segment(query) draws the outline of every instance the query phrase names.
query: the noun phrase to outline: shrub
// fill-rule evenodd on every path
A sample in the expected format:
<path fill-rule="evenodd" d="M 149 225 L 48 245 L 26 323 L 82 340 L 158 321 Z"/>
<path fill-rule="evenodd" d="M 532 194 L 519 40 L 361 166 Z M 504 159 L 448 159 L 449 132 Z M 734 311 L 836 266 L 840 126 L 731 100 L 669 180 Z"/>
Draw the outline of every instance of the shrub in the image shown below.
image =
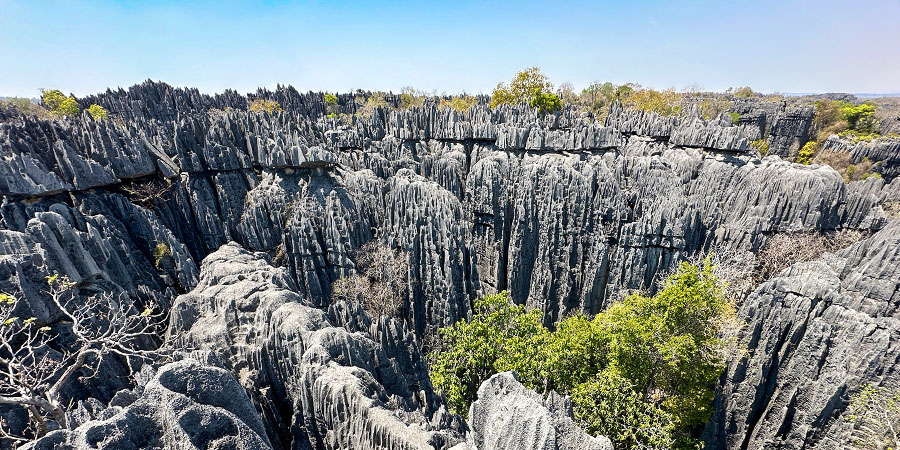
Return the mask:
<path fill-rule="evenodd" d="M 453 97 L 450 99 L 442 99 L 439 104 L 440 109 L 449 108 L 456 110 L 458 112 L 465 112 L 471 109 L 477 102 L 477 97 L 466 95 L 461 96 Z"/>
<path fill-rule="evenodd" d="M 35 116 L 41 119 L 49 119 L 52 117 L 49 111 L 40 105 L 31 100 L 32 99 L 17 97 L 12 97 L 4 100 L 0 100 L 0 104 L 4 104 L 13 108 L 22 114 Z"/>
<path fill-rule="evenodd" d="M 795 162 L 807 165 L 812 163 L 814 155 L 818 149 L 818 143 L 815 141 L 809 141 L 799 150 L 795 158 Z"/>
<path fill-rule="evenodd" d="M 841 107 L 841 112 L 850 129 L 866 133 L 870 133 L 874 131 L 874 121 L 872 119 L 876 109 L 875 105 L 864 103 L 859 105 L 845 104 Z"/>
<path fill-rule="evenodd" d="M 80 112 L 80 106 L 77 102 L 74 97 L 65 97 L 60 90 L 42 90 L 42 101 L 50 111 L 54 115 L 58 117 L 76 117 Z"/>
<path fill-rule="evenodd" d="M 900 390 L 865 385 L 852 395 L 845 419 L 853 428 L 851 432 L 851 441 L 857 449 L 893 449 L 900 448 L 900 441 L 897 430 L 900 430 Z"/>
<path fill-rule="evenodd" d="M 766 139 L 755 140 L 750 142 L 751 147 L 755 149 L 759 153 L 761 157 L 767 156 L 770 150 L 769 144 Z"/>
<path fill-rule="evenodd" d="M 701 117 L 707 120 L 713 119 L 728 110 L 731 106 L 732 102 L 728 100 L 719 98 L 707 98 L 700 101 L 699 106 Z M 741 116 L 740 114 L 734 113 L 729 113 L 732 119 L 732 123 L 736 123 Z"/>
<path fill-rule="evenodd" d="M 164 243 L 157 243 L 153 250 L 153 254 L 156 268 L 160 268 L 164 258 L 173 256 L 172 252 L 168 245 Z"/>
<path fill-rule="evenodd" d="M 558 95 L 551 93 L 541 92 L 534 97 L 529 104 L 532 107 L 543 113 L 551 113 L 560 110 L 564 104 Z"/>
<path fill-rule="evenodd" d="M 337 105 L 338 101 L 337 96 L 333 94 L 325 94 L 324 98 L 326 105 Z"/>
<path fill-rule="evenodd" d="M 826 252 L 832 252 L 846 247 L 860 240 L 863 236 L 861 232 L 854 230 L 844 230 L 835 232 L 777 233 L 768 238 L 759 250 L 753 270 L 754 274 L 754 286 L 770 279 L 792 264 L 814 260 Z"/>
<path fill-rule="evenodd" d="M 42 101 L 49 111 L 53 111 L 57 110 L 62 102 L 67 98 L 61 91 L 57 90 L 47 90 L 41 89 L 41 97 Z"/>
<path fill-rule="evenodd" d="M 92 104 L 87 110 L 90 115 L 96 120 L 105 120 L 108 118 L 108 114 L 106 110 L 101 106 L 96 104 Z"/>
<path fill-rule="evenodd" d="M 76 100 L 72 97 L 68 97 L 61 102 L 58 107 L 55 111 L 60 115 L 69 117 L 73 117 L 77 116 L 80 112 L 80 107 Z"/>
<path fill-rule="evenodd" d="M 640 89 L 632 91 L 622 99 L 624 104 L 630 106 L 646 111 L 656 113 L 663 116 L 672 116 L 680 114 L 683 108 L 681 104 L 684 96 L 672 89 L 662 91 L 658 91 L 651 89 Z"/>
<path fill-rule="evenodd" d="M 362 104 L 357 113 L 357 115 L 364 116 L 370 116 L 378 107 L 387 108 L 391 106 L 385 98 L 385 94 L 381 92 L 374 92 L 367 97 L 357 96 L 355 99 L 358 104 Z"/>
<path fill-rule="evenodd" d="M 740 119 L 743 116 L 739 113 L 733 112 L 730 112 L 729 114 L 732 120 L 732 124 L 736 124 Z"/>
<path fill-rule="evenodd" d="M 408 86 L 403 88 L 402 87 L 400 98 L 400 107 L 403 109 L 407 109 L 414 106 L 421 107 L 424 103 L 425 96 L 414 89 L 414 88 Z"/>
<path fill-rule="evenodd" d="M 258 98 L 252 101 L 248 109 L 253 112 L 264 112 L 270 114 L 277 111 L 278 112 L 282 111 L 282 107 L 277 101 Z"/>
<path fill-rule="evenodd" d="M 696 444 L 691 437 L 694 429 L 708 420 L 712 412 L 713 388 L 724 367 L 725 359 L 735 349 L 734 340 L 720 337 L 727 330 L 737 328 L 734 305 L 725 295 L 709 261 L 701 265 L 682 264 L 654 297 L 632 294 L 593 318 L 577 315 L 563 320 L 553 332 L 542 325 L 542 312 L 512 304 L 506 292 L 477 301 L 472 319 L 441 330 L 446 350 L 433 354 L 432 377 L 435 387 L 447 396 L 449 406 L 458 413 L 465 414 L 481 383 L 496 372 L 515 370 L 525 386 L 540 390 L 555 389 L 572 395 L 575 415 L 590 432 L 610 436 L 617 448 L 685 448 Z"/>

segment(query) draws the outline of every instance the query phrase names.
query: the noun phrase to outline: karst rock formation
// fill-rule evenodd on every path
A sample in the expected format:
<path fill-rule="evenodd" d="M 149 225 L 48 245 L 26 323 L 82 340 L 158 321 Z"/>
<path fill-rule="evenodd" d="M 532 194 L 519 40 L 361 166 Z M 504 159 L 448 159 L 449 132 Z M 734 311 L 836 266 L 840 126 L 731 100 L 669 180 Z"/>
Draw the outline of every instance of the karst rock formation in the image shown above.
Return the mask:
<path fill-rule="evenodd" d="M 97 103 L 110 112 L 109 120 L 79 118 L 45 121 L 0 109 L 0 291 L 18 295 L 20 315 L 55 328 L 64 318 L 46 297 L 44 275 L 65 274 L 86 292 L 112 291 L 140 310 L 150 304 L 169 313 L 168 336 L 177 336 L 185 348 L 159 368 L 146 367 L 134 385 L 112 361 L 95 377 L 73 380 L 64 393 L 79 404 L 72 430 L 56 431 L 33 444 L 34 449 L 143 448 L 403 449 L 610 448 L 608 439 L 588 437 L 572 420 L 567 400 L 553 393 L 548 399 L 524 389 L 513 374 L 499 374 L 484 383 L 467 421 L 450 413 L 430 383 L 420 341 L 426 334 L 470 315 L 474 298 L 507 289 L 515 301 L 541 310 L 548 325 L 573 312 L 598 313 L 629 290 L 649 290 L 680 261 L 713 250 L 757 251 L 772 236 L 785 232 L 859 230 L 865 239 L 844 250 L 793 266 L 755 288 L 739 306 L 749 352 L 731 362 L 718 389 L 715 415 L 702 434 L 709 449 L 840 448 L 849 389 L 861 383 L 897 387 L 900 364 L 900 230 L 887 206 L 900 201 L 897 143 L 852 144 L 833 137 L 824 146 L 881 162 L 884 176 L 847 184 L 832 167 L 794 164 L 784 159 L 809 139 L 813 109 L 749 100 L 734 105 L 741 118 L 665 117 L 614 105 L 602 121 L 569 109 L 547 116 L 525 106 L 489 108 L 484 100 L 464 113 L 431 102 L 407 109 L 382 106 L 360 115 L 351 95 L 338 95 L 339 118 L 326 116 L 325 96 L 284 87 L 245 96 L 232 91 L 212 96 L 152 81 L 78 100 L 83 105 Z M 331 301 L 331 282 L 356 272 L 355 251 L 373 240 L 409 255 L 409 290 L 400 318 L 370 317 L 358 306 Z M 253 98 L 275 99 L 284 110 L 270 113 L 246 111 Z M 749 143 L 765 136 L 772 144 L 771 156 L 760 159 Z M 0 411 L 12 426 L 25 420 L 0 404 Z M 527 409 L 528 417 L 497 415 Z"/>

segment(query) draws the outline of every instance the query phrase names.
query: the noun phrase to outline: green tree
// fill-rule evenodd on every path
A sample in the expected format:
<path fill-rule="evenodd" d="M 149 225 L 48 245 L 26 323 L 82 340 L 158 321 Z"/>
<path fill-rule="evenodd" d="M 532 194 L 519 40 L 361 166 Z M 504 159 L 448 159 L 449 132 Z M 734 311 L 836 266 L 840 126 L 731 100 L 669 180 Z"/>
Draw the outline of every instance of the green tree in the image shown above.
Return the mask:
<path fill-rule="evenodd" d="M 337 105 L 338 101 L 337 96 L 333 94 L 325 94 L 324 98 L 326 105 Z"/>
<path fill-rule="evenodd" d="M 106 110 L 101 106 L 96 104 L 92 104 L 87 110 L 90 115 L 96 120 L 105 120 L 108 118 L 108 114 Z"/>
<path fill-rule="evenodd" d="M 539 376 L 543 343 L 548 333 L 542 324 L 542 313 L 538 310 L 527 310 L 524 306 L 512 304 L 508 293 L 504 291 L 499 294 L 486 296 L 475 303 L 475 313 L 471 321 L 461 321 L 439 331 L 447 350 L 433 354 L 431 377 L 435 387 L 444 392 L 449 406 L 457 413 L 465 416 L 471 403 L 475 400 L 477 391 L 482 382 L 494 374 L 508 370 L 517 370 L 523 381 L 532 385 Z"/>
<path fill-rule="evenodd" d="M 72 117 L 77 116 L 80 112 L 80 106 L 77 102 L 74 97 L 65 97 L 60 90 L 42 90 L 42 101 L 54 116 L 65 116 Z"/>
<path fill-rule="evenodd" d="M 541 312 L 512 304 L 506 292 L 477 301 L 473 318 L 440 331 L 447 348 L 433 355 L 432 379 L 436 388 L 447 395 L 449 406 L 458 413 L 465 414 L 481 383 L 493 374 L 508 370 L 516 370 L 525 386 L 542 391 L 552 389 L 571 394 L 576 417 L 591 433 L 607 435 L 620 448 L 693 448 L 696 444 L 691 432 L 708 420 L 712 412 L 713 387 L 724 368 L 727 355 L 735 349 L 734 340 L 721 337 L 738 326 L 733 304 L 726 295 L 708 260 L 702 266 L 682 264 L 676 273 L 669 277 L 660 292 L 652 297 L 634 293 L 592 318 L 580 315 L 563 320 L 553 332 L 542 326 Z"/>
<path fill-rule="evenodd" d="M 846 104 L 841 109 L 842 116 L 847 122 L 850 129 L 866 133 L 870 133 L 875 131 L 875 124 L 872 118 L 876 110 L 876 106 L 868 103 L 863 103 L 859 105 Z"/>
<path fill-rule="evenodd" d="M 543 112 L 552 112 L 562 107 L 562 100 L 553 91 L 553 85 L 538 67 L 530 67 L 518 73 L 508 85 L 501 83 L 492 91 L 491 107 L 495 107 L 501 104 L 514 104 L 527 103 Z"/>

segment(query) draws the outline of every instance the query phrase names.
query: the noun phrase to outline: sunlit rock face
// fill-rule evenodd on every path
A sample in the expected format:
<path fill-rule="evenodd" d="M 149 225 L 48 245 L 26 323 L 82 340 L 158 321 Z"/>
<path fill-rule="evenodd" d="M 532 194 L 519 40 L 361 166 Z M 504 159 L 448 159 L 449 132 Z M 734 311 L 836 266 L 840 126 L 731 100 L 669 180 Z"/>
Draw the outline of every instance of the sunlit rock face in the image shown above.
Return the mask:
<path fill-rule="evenodd" d="M 741 115 L 702 120 L 693 110 L 678 118 L 614 107 L 602 122 L 569 109 L 546 116 L 524 107 L 477 105 L 465 112 L 438 108 L 433 100 L 411 109 L 380 108 L 360 116 L 351 95 L 338 96 L 340 118 L 326 118 L 323 93 L 302 94 L 289 87 L 245 97 L 232 91 L 213 96 L 150 82 L 80 100 L 80 104 L 99 104 L 110 112 L 110 120 L 96 122 L 88 116 L 47 122 L 0 110 L 0 291 L 18 293 L 22 315 L 56 325 L 61 317 L 45 296 L 43 275 L 56 271 L 83 285 L 83 293 L 111 291 L 141 309 L 150 305 L 172 313 L 169 334 L 180 333 L 213 352 L 246 392 L 263 420 L 267 444 L 286 449 L 299 442 L 312 448 L 449 446 L 464 442 L 465 426 L 447 413 L 429 385 L 417 340 L 431 330 L 470 316 L 473 299 L 486 293 L 509 289 L 514 301 L 542 309 L 548 325 L 573 312 L 597 313 L 629 290 L 655 290 L 657 280 L 680 261 L 712 249 L 758 250 L 775 232 L 853 229 L 894 237 L 884 206 L 900 200 L 900 186 L 887 177 L 846 184 L 831 167 L 793 164 L 776 156 L 759 159 L 749 142 L 765 137 L 773 143 L 772 155 L 788 156 L 808 139 L 812 110 L 748 101 L 735 103 Z M 779 426 L 767 425 L 766 400 L 778 383 L 810 378 L 798 365 L 771 372 L 770 347 L 762 347 L 738 369 L 731 367 L 722 387 L 721 407 L 707 431 L 713 445 L 732 449 L 772 433 L 786 445 L 826 429 L 826 419 L 804 422 L 797 414 Z M 404 251 L 410 260 L 409 293 L 402 315 L 393 321 L 373 320 L 347 305 L 331 303 L 331 283 L 356 271 L 355 251 L 373 240 Z M 779 321 L 801 310 L 770 314 L 758 289 L 742 306 L 741 313 L 758 330 L 777 330 Z M 69 387 L 70 397 L 107 403 L 124 386 L 90 380 Z M 270 114 L 246 112 L 255 96 L 277 100 L 285 111 Z M 839 414 L 847 404 L 839 395 L 825 405 L 808 404 L 804 414 Z M 896 363 L 881 359 L 879 372 L 863 372 L 851 381 L 878 382 Z M 891 160 L 882 149 L 859 149 L 851 154 Z M 863 335 L 841 336 L 840 345 L 860 346 Z M 821 284 L 846 278 L 842 271 L 837 278 L 814 275 Z M 757 374 L 755 379 L 736 377 L 735 371 Z M 885 259 L 882 277 L 893 279 Z M 766 333 L 754 331 L 757 346 Z"/>

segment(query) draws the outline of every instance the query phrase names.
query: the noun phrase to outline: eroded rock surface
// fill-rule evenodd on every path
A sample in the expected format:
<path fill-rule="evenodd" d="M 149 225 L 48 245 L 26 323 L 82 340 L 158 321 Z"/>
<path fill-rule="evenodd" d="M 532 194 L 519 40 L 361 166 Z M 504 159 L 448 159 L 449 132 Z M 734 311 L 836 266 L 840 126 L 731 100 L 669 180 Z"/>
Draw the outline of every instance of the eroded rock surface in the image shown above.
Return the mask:
<path fill-rule="evenodd" d="M 493 376 L 484 382 L 478 390 L 478 399 L 470 406 L 469 421 L 471 429 L 466 445 L 468 449 L 489 450 L 577 450 L 613 450 L 612 444 L 606 437 L 591 437 L 576 425 L 572 417 L 571 404 L 568 399 L 553 392 L 545 399 L 539 394 L 523 386 L 513 372 L 504 372 Z"/>
<path fill-rule="evenodd" d="M 900 232 L 900 222 L 893 222 L 890 226 L 869 238 L 835 254 L 826 254 L 821 260 L 793 265 L 774 279 L 763 284 L 745 300 L 738 313 L 749 321 L 742 337 L 748 344 L 749 355 L 732 363 L 727 370 L 714 417 L 706 429 L 707 447 L 715 449 L 841 449 L 848 443 L 847 406 L 850 395 L 866 383 L 895 390 L 900 388 L 900 367 L 897 362 L 900 351 Z"/>

